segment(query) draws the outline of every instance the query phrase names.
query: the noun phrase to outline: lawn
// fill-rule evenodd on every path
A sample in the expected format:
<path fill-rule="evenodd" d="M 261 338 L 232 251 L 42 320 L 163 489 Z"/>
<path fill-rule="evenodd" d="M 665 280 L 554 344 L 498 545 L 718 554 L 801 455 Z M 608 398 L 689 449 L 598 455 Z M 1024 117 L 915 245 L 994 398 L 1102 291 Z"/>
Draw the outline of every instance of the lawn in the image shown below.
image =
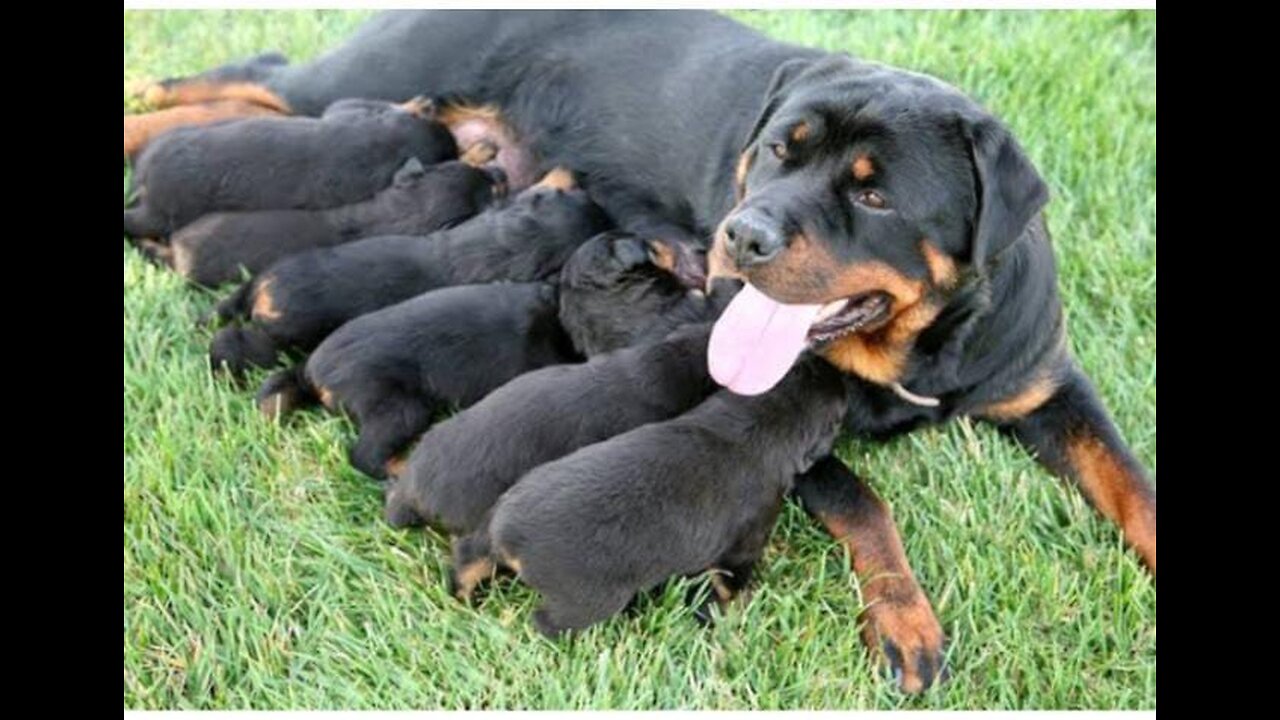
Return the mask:
<path fill-rule="evenodd" d="M 445 593 L 446 539 L 430 533 L 393 531 L 381 522 L 379 490 L 344 462 L 352 428 L 345 419 L 308 412 L 281 428 L 260 418 L 247 391 L 210 376 L 205 355 L 210 334 L 195 321 L 216 299 L 147 264 L 126 245 L 124 253 L 124 703 L 127 708 L 831 708 L 1154 708 L 1156 682 L 1156 587 L 1112 528 L 1022 451 L 987 426 L 961 421 L 883 445 L 846 440 L 839 454 L 873 483 L 896 513 L 909 556 L 950 638 L 951 682 L 919 698 L 903 697 L 882 679 L 858 641 L 859 592 L 842 550 L 794 505 L 787 506 L 766 556 L 753 601 L 708 630 L 697 627 L 677 587 L 566 643 L 540 639 L 528 619 L 538 597 L 523 586 L 500 584 L 474 609 L 460 606 Z M 844 12 L 740 12 L 733 15 L 777 38 L 844 51 L 940 76 L 977 97 L 1009 124 L 1053 189 L 1048 215 L 1055 242 L 1072 344 L 1140 460 L 1156 471 L 1155 14 L 1136 12 Z M 367 12 L 138 12 L 125 12 L 125 82 L 193 72 L 265 49 L 280 49 L 296 63 L 341 40 Z"/>

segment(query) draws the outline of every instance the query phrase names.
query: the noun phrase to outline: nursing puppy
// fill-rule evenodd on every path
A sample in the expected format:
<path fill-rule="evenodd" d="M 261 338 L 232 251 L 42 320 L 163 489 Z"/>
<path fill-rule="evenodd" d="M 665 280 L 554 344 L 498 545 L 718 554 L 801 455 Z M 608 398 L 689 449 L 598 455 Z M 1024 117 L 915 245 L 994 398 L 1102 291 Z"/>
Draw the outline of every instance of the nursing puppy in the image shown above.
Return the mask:
<path fill-rule="evenodd" d="M 329 209 L 313 210 L 300 209 L 210 213 L 172 234 L 169 246 L 145 242 L 154 259 L 173 268 L 191 282 L 208 287 L 241 279 L 241 272 L 256 273 L 281 258 L 313 248 L 328 247 L 380 235 L 422 235 L 453 226 L 486 208 L 503 189 L 501 171 L 476 169 L 456 160 L 427 168 L 415 157 L 406 161 L 393 178 L 391 185 L 369 200 Z"/>
<path fill-rule="evenodd" d="M 275 366 L 279 352 L 290 350 L 309 351 L 345 321 L 441 287 L 499 281 L 527 282 L 551 279 L 581 242 L 605 229 L 609 220 L 572 181 L 568 172 L 554 171 L 506 205 L 481 214 L 453 228 L 422 237 L 394 236 L 371 238 L 333 247 L 308 251 L 279 260 L 221 303 L 214 311 L 223 319 L 239 319 L 246 324 L 221 329 L 212 340 L 211 359 L 214 370 L 224 366 L 236 375 L 251 366 Z"/>
<path fill-rule="evenodd" d="M 579 359 L 557 319 L 558 305 L 555 287 L 548 283 L 497 283 L 442 288 L 352 320 L 327 337 L 304 365 L 273 374 L 258 393 L 259 408 L 266 414 L 275 415 L 318 400 L 331 410 L 343 410 L 356 420 L 360 435 L 349 453 L 352 466 L 375 478 L 385 477 L 384 465 L 429 426 L 434 416 L 451 405 L 467 407 L 500 385 L 529 370 Z"/>
<path fill-rule="evenodd" d="M 600 355 L 583 364 L 550 366 L 520 376 L 495 390 L 472 407 L 448 419 L 426 432 L 386 492 L 385 517 L 392 526 L 401 527 L 429 522 L 457 535 L 474 531 L 494 502 L 526 472 L 581 448 L 646 424 L 671 418 L 700 403 L 716 388 L 708 373 L 706 359 L 710 324 L 685 326 L 662 340 Z"/>
<path fill-rule="evenodd" d="M 429 101 L 419 98 L 400 104 L 366 100 L 342 100 L 331 105 L 320 118 L 276 117 L 247 118 L 201 127 L 176 128 L 156 138 L 140 153 L 131 184 L 131 203 L 124 213 L 124 233 L 134 239 L 164 237 L 208 212 L 336 207 L 367 199 L 389 184 L 396 171 L 412 156 L 426 166 L 457 157 L 457 146 L 450 131 L 434 119 L 434 109 Z"/>
<path fill-rule="evenodd" d="M 566 263 L 560 275 L 560 320 L 580 353 L 592 356 L 647 340 L 658 340 L 683 324 L 714 320 L 734 293 L 727 286 L 709 296 L 706 292 L 705 259 L 702 253 L 681 241 L 656 238 L 642 239 L 635 235 L 619 231 L 610 231 L 593 238 L 578 249 Z"/>
<path fill-rule="evenodd" d="M 498 500 L 487 523 L 455 546 L 454 588 L 463 596 L 498 564 L 517 571 L 521 579 L 543 594 L 544 604 L 533 614 L 536 627 L 548 637 L 587 627 L 622 610 L 635 594 L 675 576 L 697 573 L 710 568 L 727 572 L 716 588 L 725 600 L 746 584 L 763 551 L 783 501 L 797 477 L 830 451 L 847 403 L 840 374 L 821 359 L 802 361 L 771 393 L 749 397 L 722 390 L 697 407 L 672 420 L 646 425 L 532 470 Z"/>

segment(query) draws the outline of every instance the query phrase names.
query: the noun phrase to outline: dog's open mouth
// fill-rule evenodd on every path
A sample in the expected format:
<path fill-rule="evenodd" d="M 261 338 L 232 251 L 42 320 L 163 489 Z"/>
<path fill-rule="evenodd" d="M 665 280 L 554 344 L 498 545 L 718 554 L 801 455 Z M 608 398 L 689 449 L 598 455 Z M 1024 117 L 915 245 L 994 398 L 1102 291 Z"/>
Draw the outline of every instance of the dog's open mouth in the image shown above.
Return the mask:
<path fill-rule="evenodd" d="M 888 318 L 893 299 L 885 292 L 873 291 L 825 304 L 785 304 L 772 299 L 748 282 L 729 304 L 714 326 L 708 344 L 708 370 L 716 382 L 740 395 L 756 395 L 766 392 L 784 377 L 799 356 L 806 350 L 848 334 L 875 326 Z"/>
<path fill-rule="evenodd" d="M 892 303 L 890 295 L 883 292 L 872 292 L 832 302 L 822 306 L 807 333 L 808 340 L 814 347 L 823 345 L 843 336 L 875 325 L 887 317 Z"/>

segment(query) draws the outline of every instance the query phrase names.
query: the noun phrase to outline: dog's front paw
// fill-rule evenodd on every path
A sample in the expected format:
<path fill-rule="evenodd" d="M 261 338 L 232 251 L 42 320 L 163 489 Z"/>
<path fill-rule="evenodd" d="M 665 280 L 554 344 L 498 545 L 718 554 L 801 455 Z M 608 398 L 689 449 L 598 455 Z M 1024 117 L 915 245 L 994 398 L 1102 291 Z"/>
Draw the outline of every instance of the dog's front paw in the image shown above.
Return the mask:
<path fill-rule="evenodd" d="M 900 689 L 911 694 L 923 692 L 936 683 L 946 679 L 947 673 L 944 663 L 945 635 L 927 600 L 922 594 L 917 593 L 908 601 L 877 599 L 864 612 L 863 640 L 872 652 L 879 650 Z"/>

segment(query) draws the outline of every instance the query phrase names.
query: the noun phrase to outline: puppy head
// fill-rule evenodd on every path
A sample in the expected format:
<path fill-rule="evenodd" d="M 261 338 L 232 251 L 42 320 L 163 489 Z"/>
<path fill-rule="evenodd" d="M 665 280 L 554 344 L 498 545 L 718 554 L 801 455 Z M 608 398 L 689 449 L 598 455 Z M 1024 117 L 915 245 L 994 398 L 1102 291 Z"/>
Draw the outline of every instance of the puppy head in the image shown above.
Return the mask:
<path fill-rule="evenodd" d="M 395 174 L 390 187 L 383 194 L 383 201 L 391 205 L 390 211 L 404 216 L 427 214 L 435 216 L 445 215 L 456 218 L 455 222 L 480 212 L 505 196 L 506 188 L 505 176 L 500 169 L 487 167 L 474 167 L 460 161 L 451 161 L 425 167 L 416 157 L 407 160 Z"/>
<path fill-rule="evenodd" d="M 496 211 L 494 219 L 498 224 L 498 233 L 509 243 L 522 244 L 572 240 L 575 247 L 582 240 L 602 231 L 610 225 L 606 215 L 577 184 L 572 173 L 560 167 L 546 174 L 541 181 L 525 189 Z"/>
<path fill-rule="evenodd" d="M 654 238 L 647 239 L 619 231 L 611 231 L 596 236 L 579 247 L 566 263 L 560 274 L 560 320 L 579 352 L 589 356 L 626 346 L 666 331 L 683 322 L 701 319 L 697 310 L 709 307 L 703 288 L 706 284 L 704 258 L 698 250 L 680 242 Z"/>

